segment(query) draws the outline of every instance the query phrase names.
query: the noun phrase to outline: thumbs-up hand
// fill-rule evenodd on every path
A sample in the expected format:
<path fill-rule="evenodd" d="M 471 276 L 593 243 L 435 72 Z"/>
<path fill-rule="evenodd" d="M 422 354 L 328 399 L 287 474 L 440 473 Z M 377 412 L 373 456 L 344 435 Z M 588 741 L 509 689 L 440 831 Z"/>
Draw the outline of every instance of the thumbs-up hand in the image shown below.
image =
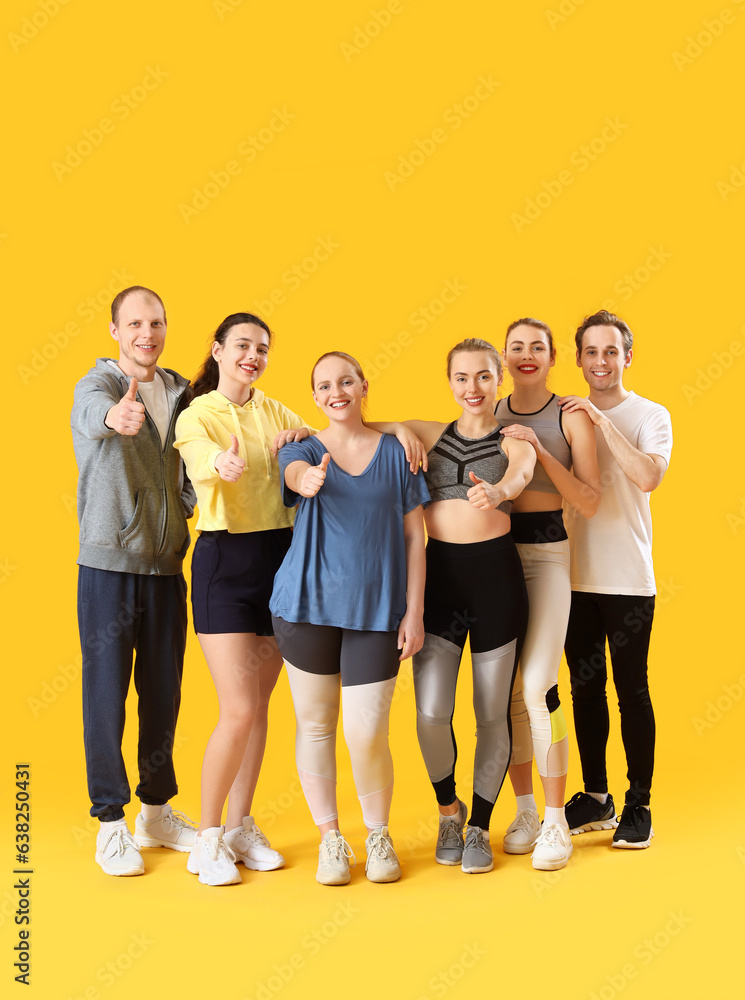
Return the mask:
<path fill-rule="evenodd" d="M 469 476 L 474 485 L 467 491 L 467 496 L 473 507 L 477 509 L 486 511 L 494 508 L 505 499 L 498 486 L 494 486 L 481 479 L 471 471 Z"/>
<path fill-rule="evenodd" d="M 228 482 L 238 482 L 245 469 L 245 460 L 240 457 L 237 438 L 234 434 L 231 434 L 231 447 L 226 451 L 221 453 L 215 460 L 215 467 L 220 476 L 220 478 Z"/>
<path fill-rule="evenodd" d="M 330 453 L 324 453 L 321 462 L 318 466 L 309 466 L 304 473 L 301 480 L 298 491 L 302 496 L 310 498 L 316 495 L 321 488 L 326 478 L 326 472 L 330 459 Z"/>
<path fill-rule="evenodd" d="M 127 436 L 135 436 L 138 432 L 145 420 L 145 406 L 136 399 L 138 383 L 136 378 L 132 378 L 130 382 L 126 393 L 118 403 L 107 411 L 104 421 L 106 425 L 120 434 Z"/>

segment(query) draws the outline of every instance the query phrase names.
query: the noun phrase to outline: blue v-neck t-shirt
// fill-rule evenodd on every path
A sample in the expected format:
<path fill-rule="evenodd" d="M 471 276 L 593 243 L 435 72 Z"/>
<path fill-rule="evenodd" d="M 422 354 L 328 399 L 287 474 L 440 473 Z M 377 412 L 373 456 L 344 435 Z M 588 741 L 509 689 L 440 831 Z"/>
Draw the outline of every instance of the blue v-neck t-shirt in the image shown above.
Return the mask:
<path fill-rule="evenodd" d="M 355 630 L 396 631 L 406 611 L 406 556 L 403 516 L 430 499 L 423 475 L 411 473 L 403 448 L 393 436 L 383 434 L 373 457 L 363 473 L 353 477 L 330 460 L 323 486 L 313 498 L 300 497 L 284 483 L 284 472 L 292 462 L 301 460 L 319 466 L 326 449 L 316 436 L 286 445 L 278 452 L 284 504 L 290 508 L 298 504 L 291 546 L 275 578 L 270 607 L 272 614 L 289 622 L 306 622 Z"/>

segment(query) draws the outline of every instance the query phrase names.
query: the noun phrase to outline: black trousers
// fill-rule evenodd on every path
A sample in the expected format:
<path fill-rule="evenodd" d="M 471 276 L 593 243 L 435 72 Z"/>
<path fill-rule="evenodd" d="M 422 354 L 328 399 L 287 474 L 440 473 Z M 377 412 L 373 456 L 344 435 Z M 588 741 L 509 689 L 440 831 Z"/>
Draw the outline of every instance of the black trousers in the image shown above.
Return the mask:
<path fill-rule="evenodd" d="M 655 605 L 655 597 L 611 595 L 573 591 L 565 648 L 570 673 L 575 727 L 582 768 L 585 791 L 607 793 L 606 748 L 609 732 L 609 716 L 606 692 L 607 671 L 606 658 L 607 639 L 621 719 L 621 732 L 626 755 L 629 786 L 625 803 L 632 805 L 649 805 L 654 763 L 655 723 L 648 685 L 648 652 Z"/>

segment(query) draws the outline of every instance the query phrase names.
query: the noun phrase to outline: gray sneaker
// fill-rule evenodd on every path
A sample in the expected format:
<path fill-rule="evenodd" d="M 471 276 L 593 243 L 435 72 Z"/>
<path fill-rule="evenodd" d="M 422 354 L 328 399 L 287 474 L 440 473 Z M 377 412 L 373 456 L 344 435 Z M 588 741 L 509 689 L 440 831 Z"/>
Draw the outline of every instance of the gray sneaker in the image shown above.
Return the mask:
<path fill-rule="evenodd" d="M 464 873 L 485 873 L 490 871 L 494 868 L 492 851 L 489 841 L 489 831 L 476 827 L 469 826 L 466 831 L 464 848 L 461 868 Z"/>
<path fill-rule="evenodd" d="M 440 815 L 438 835 L 435 854 L 435 859 L 438 864 L 452 866 L 461 864 L 464 847 L 463 829 L 467 815 L 467 806 L 459 799 L 459 810 L 455 815 L 449 816 Z"/>
<path fill-rule="evenodd" d="M 320 884 L 329 885 L 341 885 L 349 883 L 351 879 L 350 860 L 353 867 L 355 863 L 354 854 L 342 835 L 338 830 L 332 830 L 325 834 L 319 847 L 319 860 L 316 879 Z"/>
<path fill-rule="evenodd" d="M 379 883 L 386 883 L 398 880 L 401 875 L 400 865 L 386 825 L 372 830 L 366 841 L 367 860 L 366 865 L 366 873 L 369 881 Z"/>

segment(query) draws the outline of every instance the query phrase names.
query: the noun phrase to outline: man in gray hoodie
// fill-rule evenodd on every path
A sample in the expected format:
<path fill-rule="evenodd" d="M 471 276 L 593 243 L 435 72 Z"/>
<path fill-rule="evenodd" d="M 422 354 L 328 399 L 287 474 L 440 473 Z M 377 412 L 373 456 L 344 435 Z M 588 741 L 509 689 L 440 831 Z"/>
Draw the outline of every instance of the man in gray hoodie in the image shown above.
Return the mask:
<path fill-rule="evenodd" d="M 100 358 L 76 386 L 71 420 L 75 455 L 79 471 L 78 506 L 80 533 L 78 615 L 83 661 L 84 738 L 91 814 L 100 820 L 95 859 L 108 875 L 138 875 L 145 871 L 139 847 L 162 846 L 189 852 L 196 831 L 167 802 L 178 792 L 172 759 L 186 637 L 186 585 L 180 569 L 190 541 L 186 519 L 192 515 L 195 497 L 178 452 L 173 447 L 175 420 L 187 403 L 188 380 L 156 364 L 165 344 L 166 318 L 162 299 L 149 289 L 137 285 L 121 291 L 112 302 L 111 336 L 119 345 L 119 359 Z M 134 660 L 134 681 L 139 699 L 138 785 L 135 792 L 142 803 L 133 838 L 124 818 L 124 807 L 130 800 L 130 790 L 121 749 L 125 717 L 125 703 Z"/>

